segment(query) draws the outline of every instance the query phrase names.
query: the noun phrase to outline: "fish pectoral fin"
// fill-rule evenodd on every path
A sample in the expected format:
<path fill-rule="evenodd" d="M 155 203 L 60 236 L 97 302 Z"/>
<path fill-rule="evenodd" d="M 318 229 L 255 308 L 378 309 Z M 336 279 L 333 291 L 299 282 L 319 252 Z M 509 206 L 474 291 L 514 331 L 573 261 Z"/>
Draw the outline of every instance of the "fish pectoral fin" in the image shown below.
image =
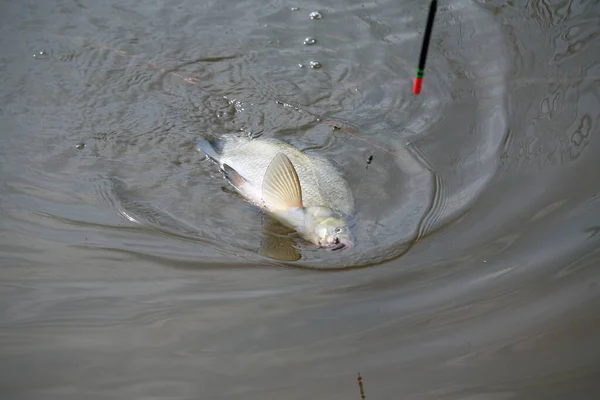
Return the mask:
<path fill-rule="evenodd" d="M 263 201 L 266 207 L 272 210 L 286 211 L 290 208 L 303 208 L 301 185 L 296 171 L 293 165 L 287 156 L 282 153 L 278 153 L 273 159 L 268 167 L 264 177 L 262 191 Z"/>
<path fill-rule="evenodd" d="M 236 188 L 240 190 L 243 185 L 247 183 L 246 179 L 244 178 L 236 171 L 228 165 L 224 163 L 220 170 L 224 173 L 226 179 Z"/>

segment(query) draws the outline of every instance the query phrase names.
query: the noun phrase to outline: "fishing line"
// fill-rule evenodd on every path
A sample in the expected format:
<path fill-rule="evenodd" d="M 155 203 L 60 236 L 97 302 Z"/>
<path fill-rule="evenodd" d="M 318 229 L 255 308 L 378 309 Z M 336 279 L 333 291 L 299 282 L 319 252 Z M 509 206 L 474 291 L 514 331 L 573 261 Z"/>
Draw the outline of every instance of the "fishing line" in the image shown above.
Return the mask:
<path fill-rule="evenodd" d="M 437 0 L 432 0 L 423 41 L 417 74 L 414 85 L 414 92 L 417 96 L 421 90 L 422 82 L 434 18 L 437 7 Z M 336 123 L 330 120 L 324 120 L 319 116 L 301 107 L 281 101 L 276 101 L 276 103 L 284 106 L 293 108 L 297 111 L 304 112 L 314 117 L 317 122 L 324 122 L 331 126 L 334 131 L 337 130 L 372 147 L 390 155 L 396 158 L 396 154 L 379 145 L 348 130 Z M 151 68 L 160 71 L 165 74 L 174 76 L 181 79 L 185 82 L 193 85 L 207 93 L 209 93 L 200 86 L 199 78 L 188 77 L 160 66 L 153 62 L 148 60 L 121 50 L 115 50 L 101 43 L 97 48 L 111 51 L 121 56 L 129 58 L 136 58 L 145 63 Z M 374 157 L 371 155 L 368 160 L 367 165 L 367 170 Z"/>
<path fill-rule="evenodd" d="M 121 50 L 117 50 L 103 44 L 96 46 L 92 46 L 92 48 L 100 50 L 105 50 L 113 52 L 117 55 L 133 59 L 134 58 L 146 64 L 152 69 L 157 70 L 167 75 L 171 75 L 183 80 L 185 82 L 194 85 L 200 90 L 210 95 L 211 93 L 202 88 L 199 78 L 189 77 L 181 74 L 177 72 L 171 71 L 149 60 L 140 57 L 140 56 L 126 52 Z M 297 105 L 293 105 L 289 103 L 277 100 L 276 103 L 285 107 L 293 108 L 295 111 L 304 112 L 314 117 L 317 122 L 324 122 L 331 126 L 334 130 L 338 130 L 348 136 L 361 141 L 370 146 L 395 157 L 396 155 L 385 148 L 356 134 L 349 131 L 338 124 L 330 120 L 323 120 L 320 116 Z M 62 34 L 58 36 L 64 37 Z M 70 38 L 69 39 L 74 40 L 74 38 Z"/>
<path fill-rule="evenodd" d="M 285 107 L 293 108 L 294 110 L 299 112 L 303 112 L 314 117 L 316 122 L 323 122 L 331 126 L 334 131 L 338 130 L 345 134 L 358 140 L 362 141 L 372 147 L 391 155 L 395 157 L 395 153 L 391 152 L 385 148 L 356 134 L 351 132 L 343 127 L 341 125 L 330 120 L 326 120 L 322 118 L 318 115 L 299 106 L 278 100 L 276 103 Z"/>
<path fill-rule="evenodd" d="M 414 82 L 413 91 L 416 96 L 421 93 L 422 85 L 430 40 L 437 7 L 437 0 L 432 0 L 430 6 L 418 65 Z M 147 65 L 152 69 L 157 70 L 165 74 L 176 77 L 206 93 L 212 94 L 201 86 L 201 81 L 197 78 L 186 76 L 177 72 L 169 70 L 151 61 L 143 58 L 138 55 L 115 49 L 103 44 L 99 44 L 98 46 L 89 46 L 94 49 L 111 51 L 118 55 L 132 59 L 137 59 Z M 324 122 L 332 127 L 333 131 L 339 131 L 350 137 L 361 141 L 369 146 L 397 158 L 395 153 L 390 151 L 383 147 L 350 131 L 334 121 L 324 119 L 320 116 L 297 105 L 293 105 L 289 103 L 281 101 L 276 101 L 277 104 L 292 108 L 296 111 L 300 112 L 304 112 L 314 117 L 316 122 Z M 558 79 L 535 77 L 528 78 L 522 77 L 517 80 L 533 84 L 539 83 L 570 84 L 583 80 L 598 80 L 600 77 L 594 76 L 581 77 L 562 79 Z M 57 36 L 68 39 L 80 45 L 79 41 L 87 42 L 87 39 L 79 37 L 71 37 L 58 34 Z M 492 76 L 486 79 L 482 79 L 481 86 L 485 84 L 496 84 L 496 80 Z M 499 75 L 497 82 L 502 82 L 504 78 Z M 368 161 L 367 168 L 370 163 Z"/>

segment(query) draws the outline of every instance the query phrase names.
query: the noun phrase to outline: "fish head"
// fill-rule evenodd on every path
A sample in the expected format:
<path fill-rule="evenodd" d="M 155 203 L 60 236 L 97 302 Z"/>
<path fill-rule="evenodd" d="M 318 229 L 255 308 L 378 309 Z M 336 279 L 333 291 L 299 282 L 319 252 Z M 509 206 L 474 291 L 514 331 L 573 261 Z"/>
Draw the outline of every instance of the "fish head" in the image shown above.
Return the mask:
<path fill-rule="evenodd" d="M 305 224 L 306 230 L 309 234 L 313 242 L 321 247 L 328 248 L 332 250 L 340 250 L 344 248 L 349 248 L 354 246 L 354 238 L 347 219 L 339 213 L 325 207 L 310 207 L 306 209 L 305 220 Z"/>

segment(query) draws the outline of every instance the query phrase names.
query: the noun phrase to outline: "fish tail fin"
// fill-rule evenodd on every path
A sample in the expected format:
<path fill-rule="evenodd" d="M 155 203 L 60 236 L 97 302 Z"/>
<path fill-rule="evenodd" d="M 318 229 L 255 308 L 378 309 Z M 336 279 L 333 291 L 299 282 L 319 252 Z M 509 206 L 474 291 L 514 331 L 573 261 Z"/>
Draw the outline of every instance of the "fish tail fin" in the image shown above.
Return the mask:
<path fill-rule="evenodd" d="M 214 161 L 219 163 L 219 161 L 223 147 L 223 141 L 218 139 L 200 138 L 196 138 L 196 149 L 203 153 Z"/>

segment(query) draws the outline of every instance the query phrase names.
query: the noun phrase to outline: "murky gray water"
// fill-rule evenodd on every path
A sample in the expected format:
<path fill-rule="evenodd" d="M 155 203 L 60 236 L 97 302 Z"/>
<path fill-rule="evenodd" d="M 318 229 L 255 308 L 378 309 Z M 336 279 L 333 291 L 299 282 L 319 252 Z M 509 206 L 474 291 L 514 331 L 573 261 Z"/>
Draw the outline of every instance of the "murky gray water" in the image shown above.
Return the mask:
<path fill-rule="evenodd" d="M 332 1 L 308 3 L 243 1 L 95 2 L 90 0 L 2 1 L 0 21 L 0 390 L 3 399 L 360 399 L 356 373 L 361 372 L 366 399 L 591 399 L 600 397 L 600 286 L 600 130 L 600 5 L 597 1 L 523 2 L 450 0 L 439 3 L 422 96 L 410 92 L 428 7 L 428 1 Z M 271 235 L 258 211 L 231 193 L 215 167 L 194 150 L 194 138 L 205 133 L 239 133 L 280 138 L 333 160 L 343 170 L 357 197 L 357 248 L 342 254 L 302 248 L 300 261 L 282 262 L 264 257 L 260 244 Z M 320 11 L 322 19 L 310 19 L 311 11 Z"/>

